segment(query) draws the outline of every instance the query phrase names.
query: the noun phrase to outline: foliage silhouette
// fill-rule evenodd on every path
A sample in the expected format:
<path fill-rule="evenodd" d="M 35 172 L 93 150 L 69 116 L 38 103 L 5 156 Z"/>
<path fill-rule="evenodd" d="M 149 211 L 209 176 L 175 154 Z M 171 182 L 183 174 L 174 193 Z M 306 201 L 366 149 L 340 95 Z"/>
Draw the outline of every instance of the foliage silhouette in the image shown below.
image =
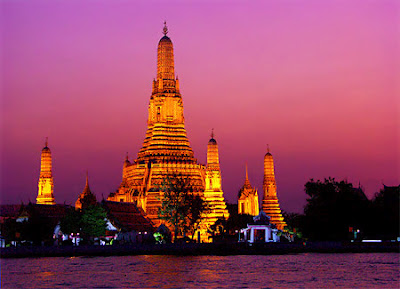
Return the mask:
<path fill-rule="evenodd" d="M 97 205 L 91 205 L 82 210 L 81 225 L 82 234 L 90 239 L 97 237 L 104 236 L 105 234 L 107 222 L 106 223 L 107 214 L 105 210 L 101 206 Z"/>
<path fill-rule="evenodd" d="M 336 182 L 334 178 L 329 178 L 321 182 L 320 180 L 316 181 L 312 179 L 305 184 L 305 193 L 309 196 L 304 211 L 305 216 L 303 226 L 304 234 L 312 240 L 344 240 L 349 239 L 349 229 L 356 228 L 365 231 L 368 225 L 366 221 L 367 217 L 369 202 L 361 188 L 354 188 L 352 184 L 345 181 Z"/>
<path fill-rule="evenodd" d="M 190 233 L 192 234 L 192 238 L 203 215 L 207 213 L 209 207 L 206 201 L 199 196 L 194 190 L 192 185 L 190 179 L 180 174 L 175 173 L 170 177 L 165 178 L 159 189 L 162 193 L 161 206 L 158 211 L 158 215 L 161 220 L 165 220 L 174 229 L 174 241 L 176 241 L 179 235 Z"/>

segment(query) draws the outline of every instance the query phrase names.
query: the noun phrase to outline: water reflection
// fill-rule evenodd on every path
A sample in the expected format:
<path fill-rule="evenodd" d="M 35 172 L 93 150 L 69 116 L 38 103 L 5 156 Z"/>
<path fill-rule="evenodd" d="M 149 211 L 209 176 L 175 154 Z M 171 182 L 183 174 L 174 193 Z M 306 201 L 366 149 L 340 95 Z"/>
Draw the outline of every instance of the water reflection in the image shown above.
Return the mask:
<path fill-rule="evenodd" d="M 2 288 L 62 288 L 66 287 L 79 288 L 202 288 L 283 288 L 292 287 L 303 288 L 342 287 L 393 288 L 399 285 L 399 254 L 308 254 L 273 256 L 146 256 L 54 258 L 16 259 L 1 259 Z"/>

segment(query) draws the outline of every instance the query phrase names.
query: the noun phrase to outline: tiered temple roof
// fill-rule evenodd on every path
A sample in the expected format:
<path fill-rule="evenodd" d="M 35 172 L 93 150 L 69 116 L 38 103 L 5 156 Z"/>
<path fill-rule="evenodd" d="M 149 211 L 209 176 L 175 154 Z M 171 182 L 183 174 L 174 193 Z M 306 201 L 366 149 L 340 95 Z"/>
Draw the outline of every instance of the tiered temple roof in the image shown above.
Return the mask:
<path fill-rule="evenodd" d="M 204 179 L 205 169 L 203 165 L 199 164 L 195 158 L 187 136 L 184 124 L 183 106 L 182 97 L 179 90 L 179 80 L 175 78 L 174 67 L 174 54 L 172 40 L 167 36 L 168 30 L 165 26 L 163 31 L 164 35 L 158 43 L 157 56 L 157 77 L 153 82 L 153 87 L 149 105 L 148 125 L 145 139 L 136 159 L 131 162 L 128 160 L 124 162 L 122 182 L 118 190 L 110 195 L 107 199 L 112 201 L 133 202 L 144 210 L 151 220 L 157 225 L 161 223 L 158 217 L 158 210 L 161 205 L 162 194 L 161 189 L 163 183 L 168 177 L 172 179 L 174 175 L 180 175 L 190 180 L 190 185 L 194 192 L 202 193 L 204 189 Z"/>

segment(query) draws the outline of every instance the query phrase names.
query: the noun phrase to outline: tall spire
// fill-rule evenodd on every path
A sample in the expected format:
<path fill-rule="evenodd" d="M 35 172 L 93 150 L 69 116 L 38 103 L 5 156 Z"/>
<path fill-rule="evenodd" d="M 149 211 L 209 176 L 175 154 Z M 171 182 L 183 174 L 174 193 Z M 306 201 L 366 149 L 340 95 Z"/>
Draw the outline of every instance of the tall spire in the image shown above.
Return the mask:
<path fill-rule="evenodd" d="M 167 179 L 172 180 L 181 175 L 190 180 L 190 185 L 194 192 L 201 194 L 204 190 L 205 185 L 204 176 L 204 166 L 198 163 L 189 142 L 184 124 L 183 103 L 179 88 L 178 81 L 175 77 L 174 68 L 174 51 L 172 42 L 169 36 L 168 28 L 164 22 L 163 34 L 157 45 L 157 74 L 153 82 L 151 95 L 149 100 L 147 129 L 143 144 L 136 158 L 129 161 L 125 160 L 123 166 L 122 181 L 117 191 L 111 193 L 108 199 L 113 201 L 134 202 L 145 211 L 148 217 L 158 226 L 162 223 L 157 213 L 161 205 L 159 185 Z"/>
<path fill-rule="evenodd" d="M 207 150 L 207 167 L 212 167 L 218 170 L 219 170 L 219 160 L 218 145 L 215 139 L 214 138 L 214 129 L 212 129 L 211 138 L 208 143 Z"/>
<path fill-rule="evenodd" d="M 248 168 L 247 163 L 246 161 L 245 170 L 245 178 L 244 187 L 249 188 L 251 188 L 251 186 L 248 176 Z"/>
<path fill-rule="evenodd" d="M 45 143 L 45 147 L 48 147 L 48 137 L 46 137 Z"/>
<path fill-rule="evenodd" d="M 210 207 L 209 213 L 207 213 L 203 224 L 213 225 L 220 218 L 229 218 L 229 213 L 226 208 L 226 204 L 223 196 L 222 185 L 222 178 L 219 163 L 218 146 L 216 141 L 214 138 L 214 133 L 212 129 L 211 138 L 208 143 L 207 150 L 207 163 L 205 175 L 205 185 L 204 198 L 208 203 Z"/>
<path fill-rule="evenodd" d="M 158 46 L 157 72 L 157 79 L 159 88 L 171 87 L 175 87 L 175 82 L 171 83 L 170 81 L 162 81 L 165 80 L 175 80 L 174 65 L 174 60 L 173 45 L 171 40 L 166 34 L 168 33 L 168 29 L 165 21 L 163 31 L 164 36 L 160 40 Z"/>
<path fill-rule="evenodd" d="M 38 185 L 38 195 L 36 200 L 37 204 L 41 204 L 54 205 L 55 203 L 53 189 L 54 189 L 52 173 L 52 161 L 51 152 L 48 146 L 48 139 L 46 136 L 45 146 L 42 150 L 41 157 L 41 167 L 39 180 Z"/>
<path fill-rule="evenodd" d="M 85 186 L 84 191 L 89 191 L 90 192 L 89 184 L 88 177 L 88 169 L 86 172 L 86 182 Z"/>
<path fill-rule="evenodd" d="M 267 148 L 267 152 L 264 157 L 264 174 L 263 187 L 264 193 L 262 205 L 262 210 L 271 218 L 270 221 L 277 226 L 278 229 L 283 230 L 286 224 L 282 215 L 277 196 L 277 191 L 275 178 L 274 171 L 274 165 L 273 158 L 269 151 L 269 145 Z"/>

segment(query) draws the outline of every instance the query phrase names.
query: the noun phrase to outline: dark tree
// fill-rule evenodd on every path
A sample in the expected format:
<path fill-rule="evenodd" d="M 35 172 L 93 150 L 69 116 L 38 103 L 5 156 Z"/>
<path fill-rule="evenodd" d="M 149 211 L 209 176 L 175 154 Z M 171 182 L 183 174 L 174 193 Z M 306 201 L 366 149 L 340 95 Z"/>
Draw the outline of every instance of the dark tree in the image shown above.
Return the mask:
<path fill-rule="evenodd" d="M 52 241 L 55 226 L 50 218 L 46 216 L 42 216 L 33 211 L 30 216 L 28 220 L 22 223 L 21 234 L 21 238 L 30 241 L 35 245 L 39 245 L 43 242 L 48 243 Z"/>
<path fill-rule="evenodd" d="M 81 219 L 82 215 L 80 211 L 75 210 L 75 208 L 70 208 L 67 212 L 63 219 L 61 219 L 60 224 L 60 228 L 63 233 L 66 234 L 76 233 L 80 233 L 81 229 Z"/>
<path fill-rule="evenodd" d="M 189 179 L 182 175 L 178 174 L 175 174 L 170 177 L 167 177 L 159 189 L 163 195 L 161 200 L 162 202 L 160 209 L 159 207 L 158 215 L 161 220 L 164 220 L 171 225 L 174 231 L 174 240 L 177 240 L 178 235 L 190 232 L 194 234 L 201 217 L 207 211 L 208 205 L 203 199 L 194 192 L 193 187 Z"/>
<path fill-rule="evenodd" d="M 289 234 L 293 235 L 294 239 L 294 240 L 303 238 L 303 225 L 305 216 L 302 214 L 294 213 L 290 213 L 283 211 L 282 210 L 282 214 L 286 223 L 287 223 L 286 230 Z"/>
<path fill-rule="evenodd" d="M 81 225 L 82 234 L 90 239 L 94 237 L 99 237 L 105 235 L 107 222 L 106 223 L 107 214 L 105 210 L 101 206 L 97 205 L 92 205 L 82 210 Z"/>
<path fill-rule="evenodd" d="M 229 235 L 236 235 L 236 231 L 238 231 L 241 229 L 246 228 L 248 224 L 253 222 L 253 216 L 246 214 L 238 214 L 238 208 L 237 204 L 227 204 L 227 208 L 229 212 L 229 217 L 226 224 L 226 229 Z"/>
<path fill-rule="evenodd" d="M 387 186 L 384 186 L 379 193 L 376 193 L 371 205 L 371 219 L 370 221 L 372 225 L 371 231 L 371 235 L 376 238 L 383 239 L 392 240 L 397 238 L 400 234 L 399 229 L 400 231 L 399 223 L 400 213 L 399 209 L 400 201 L 400 186 L 395 186 L 391 187 Z"/>
<path fill-rule="evenodd" d="M 305 191 L 308 196 L 307 203 L 304 210 L 305 215 L 303 228 L 305 236 L 313 240 L 345 240 L 350 238 L 349 233 L 349 229 L 359 229 L 364 232 L 368 226 L 367 217 L 367 211 L 369 202 L 361 188 L 354 188 L 351 183 L 344 181 L 337 182 L 334 178 L 324 179 L 324 182 L 311 180 L 305 184 Z"/>
<path fill-rule="evenodd" d="M 208 202 L 204 200 L 201 196 L 193 194 L 189 194 L 187 197 L 188 204 L 189 208 L 187 217 L 185 222 L 184 231 L 184 232 L 192 235 L 192 241 L 193 239 L 197 228 L 201 221 L 201 218 L 209 212 L 210 210 Z"/>
<path fill-rule="evenodd" d="M 25 232 L 26 224 L 28 222 L 16 222 L 16 219 L 14 219 L 8 218 L 10 219 L 6 219 L 0 224 L 1 234 L 4 239 L 5 239 L 6 243 L 7 244 L 11 242 L 12 241 L 17 241 L 24 240 L 27 238 L 21 234 Z"/>

